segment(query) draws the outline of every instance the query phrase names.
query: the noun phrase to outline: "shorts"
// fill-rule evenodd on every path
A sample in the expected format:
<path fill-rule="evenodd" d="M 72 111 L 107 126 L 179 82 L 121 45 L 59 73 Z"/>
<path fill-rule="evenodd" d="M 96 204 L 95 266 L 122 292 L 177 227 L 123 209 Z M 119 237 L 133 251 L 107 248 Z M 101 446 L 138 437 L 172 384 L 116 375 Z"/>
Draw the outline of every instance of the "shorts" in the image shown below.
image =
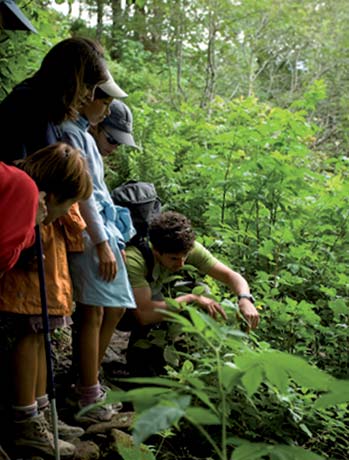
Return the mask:
<path fill-rule="evenodd" d="M 43 333 L 43 323 L 41 315 L 27 315 L 14 313 L 2 312 L 0 315 L 0 351 L 8 351 L 12 349 L 16 342 L 24 336 L 34 333 Z M 49 316 L 49 327 L 50 331 L 67 326 L 71 325 L 72 321 L 71 317 L 61 316 Z"/>

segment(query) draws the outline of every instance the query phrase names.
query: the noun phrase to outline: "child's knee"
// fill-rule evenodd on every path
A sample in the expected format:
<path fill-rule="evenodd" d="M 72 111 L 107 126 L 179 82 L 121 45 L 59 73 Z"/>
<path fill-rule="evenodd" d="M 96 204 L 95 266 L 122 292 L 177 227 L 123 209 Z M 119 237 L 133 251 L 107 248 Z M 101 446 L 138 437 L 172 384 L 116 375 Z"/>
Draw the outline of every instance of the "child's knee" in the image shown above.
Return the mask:
<path fill-rule="evenodd" d="M 84 322 L 84 324 L 88 324 L 93 327 L 100 327 L 101 323 L 102 323 L 104 314 L 103 307 L 97 307 L 83 306 L 85 307 L 80 307 L 79 318 L 80 327 Z"/>

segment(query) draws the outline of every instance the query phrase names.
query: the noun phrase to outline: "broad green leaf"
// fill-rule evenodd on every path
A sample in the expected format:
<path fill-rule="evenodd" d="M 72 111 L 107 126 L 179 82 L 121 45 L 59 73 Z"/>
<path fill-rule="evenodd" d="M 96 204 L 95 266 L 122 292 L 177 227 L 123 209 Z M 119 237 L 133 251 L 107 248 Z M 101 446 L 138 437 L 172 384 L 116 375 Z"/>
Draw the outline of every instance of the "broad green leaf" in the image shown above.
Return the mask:
<path fill-rule="evenodd" d="M 166 345 L 167 342 L 166 331 L 162 330 L 154 330 L 156 331 L 152 331 L 151 335 L 149 336 L 149 340 L 151 344 L 159 347 L 162 348 Z"/>
<path fill-rule="evenodd" d="M 192 324 L 187 318 L 182 315 L 178 313 L 167 310 L 161 310 L 165 316 L 177 323 L 178 323 L 190 330 L 193 329 L 194 329 Z"/>
<path fill-rule="evenodd" d="M 325 458 L 302 448 L 297 446 L 293 446 L 275 445 L 272 450 L 270 454 L 271 460 L 325 460 Z"/>
<path fill-rule="evenodd" d="M 286 393 L 288 386 L 288 374 L 286 370 L 280 366 L 275 361 L 274 357 L 274 353 L 270 353 L 266 352 L 268 353 L 263 353 L 261 357 L 261 361 L 264 365 L 264 370 L 266 377 L 272 385 L 275 385 L 281 393 Z"/>
<path fill-rule="evenodd" d="M 263 370 L 261 366 L 257 365 L 245 372 L 241 380 L 246 390 L 248 395 L 251 396 L 256 392 L 263 379 Z"/>
<path fill-rule="evenodd" d="M 309 388 L 323 390 L 327 389 L 331 380 L 330 376 L 316 367 L 312 366 L 302 359 L 285 353 L 284 356 L 285 369 L 286 369 L 292 379 L 300 385 Z"/>
<path fill-rule="evenodd" d="M 256 352 L 249 350 L 245 350 L 241 355 L 236 357 L 235 362 L 237 366 L 241 371 L 245 371 L 254 366 L 259 365 L 260 361 L 260 354 Z"/>
<path fill-rule="evenodd" d="M 156 460 L 156 458 L 153 453 L 152 453 L 148 447 L 142 444 L 139 446 L 131 446 L 131 447 L 120 445 L 120 444 L 119 440 L 116 447 L 118 452 L 121 456 L 123 460 Z"/>
<path fill-rule="evenodd" d="M 172 345 L 166 345 L 163 354 L 164 354 L 164 358 L 166 362 L 173 366 L 177 366 L 179 361 L 178 359 L 178 355 L 174 346 Z"/>
<path fill-rule="evenodd" d="M 141 413 L 136 419 L 134 424 L 133 435 L 135 444 L 138 445 L 152 435 L 163 431 L 170 427 L 180 419 L 184 414 L 187 407 L 190 403 L 190 397 L 181 397 L 177 399 L 176 404 L 174 402 L 167 404 L 159 404 Z"/>
<path fill-rule="evenodd" d="M 331 309 L 336 315 L 343 314 L 349 314 L 349 308 L 345 301 L 342 299 L 337 299 L 333 301 L 328 302 Z"/>
<path fill-rule="evenodd" d="M 245 333 L 237 329 L 225 328 L 227 327 L 222 326 L 222 328 L 226 334 L 234 338 L 239 339 L 240 339 L 248 337 L 249 336 Z"/>
<path fill-rule="evenodd" d="M 318 409 L 319 408 L 324 408 L 343 403 L 349 403 L 349 380 L 337 380 L 332 382 L 329 389 L 328 393 L 321 396 L 319 398 L 314 404 L 314 408 Z"/>
<path fill-rule="evenodd" d="M 190 374 L 194 371 L 194 367 L 193 362 L 187 359 L 183 362 L 182 366 L 181 371 L 186 374 L 190 373 Z"/>
<path fill-rule="evenodd" d="M 166 305 L 167 305 L 172 308 L 176 311 L 176 310 L 180 310 L 180 303 L 175 300 L 168 297 L 165 298 Z"/>
<path fill-rule="evenodd" d="M 232 390 L 233 386 L 234 386 L 238 383 L 240 379 L 242 374 L 240 370 L 234 365 L 232 366 L 227 364 L 223 364 L 221 376 L 222 378 L 222 383 L 224 387 L 228 392 Z"/>
<path fill-rule="evenodd" d="M 242 441 L 244 442 L 234 450 L 231 460 L 253 460 L 264 459 L 266 455 L 269 455 L 271 460 L 324 460 L 324 457 L 320 456 L 302 448 L 295 446 L 279 445 L 281 444 L 271 445 L 264 443 L 253 443 Z"/>
<path fill-rule="evenodd" d="M 205 391 L 192 390 L 192 394 L 198 398 L 200 400 L 208 407 L 213 411 L 213 412 L 218 413 L 218 409 L 211 401 L 209 397 Z"/>
<path fill-rule="evenodd" d="M 308 388 L 323 390 L 327 389 L 332 378 L 327 374 L 319 369 L 309 364 L 302 358 L 274 350 L 269 350 L 271 351 L 262 352 L 261 359 L 262 362 L 267 362 L 269 368 L 269 365 L 273 365 L 276 369 L 280 369 L 285 372 L 297 383 Z"/>
<path fill-rule="evenodd" d="M 142 388 L 137 388 L 123 393 L 111 391 L 108 395 L 107 401 L 109 402 L 128 401 L 132 402 L 136 411 L 139 412 L 143 411 L 151 407 L 163 398 L 164 399 L 170 399 L 178 396 L 178 393 L 173 392 L 171 389 L 159 387 L 144 387 Z"/>
<path fill-rule="evenodd" d="M 303 423 L 302 422 L 299 426 L 302 430 L 303 431 L 311 438 L 313 436 L 311 432 L 307 426 L 308 425 L 306 425 Z"/>
<path fill-rule="evenodd" d="M 241 445 L 234 450 L 232 455 L 231 460 L 257 460 L 268 454 L 272 448 L 265 444 L 253 443 L 247 443 Z"/>
<path fill-rule="evenodd" d="M 192 291 L 193 294 L 198 295 L 198 296 L 203 295 L 205 294 L 207 289 L 206 288 L 205 286 L 196 286 Z"/>
<path fill-rule="evenodd" d="M 220 419 L 216 414 L 209 410 L 204 408 L 196 407 L 189 407 L 186 411 L 186 416 L 192 421 L 196 424 L 201 425 L 218 425 L 222 424 Z"/>
<path fill-rule="evenodd" d="M 272 365 L 272 363 L 268 363 L 265 367 L 265 371 L 266 377 L 272 385 L 275 385 L 281 393 L 286 393 L 288 386 L 288 376 L 286 371 L 280 368 L 278 368 Z"/>
<path fill-rule="evenodd" d="M 206 388 L 205 381 L 200 379 L 199 377 L 195 377 L 194 375 L 187 375 L 186 380 L 190 385 L 196 389 L 200 390 L 204 390 Z"/>
<path fill-rule="evenodd" d="M 163 386 L 171 388 L 171 387 L 176 388 L 183 388 L 183 385 L 176 381 L 169 378 L 161 377 L 127 377 L 129 378 L 124 378 L 118 379 L 118 380 L 126 382 L 136 383 L 146 385 L 156 385 Z M 144 390 L 142 389 L 136 389 L 134 390 L 130 390 L 129 393 L 140 391 Z M 157 386 L 152 388 L 157 389 Z"/>
<path fill-rule="evenodd" d="M 198 331 L 199 332 L 203 331 L 206 328 L 207 324 L 200 312 L 193 309 L 191 309 L 190 312 L 190 317 L 191 319 Z"/>
<path fill-rule="evenodd" d="M 133 345 L 139 347 L 141 349 L 148 349 L 152 347 L 152 345 L 150 341 L 146 339 L 140 339 Z"/>

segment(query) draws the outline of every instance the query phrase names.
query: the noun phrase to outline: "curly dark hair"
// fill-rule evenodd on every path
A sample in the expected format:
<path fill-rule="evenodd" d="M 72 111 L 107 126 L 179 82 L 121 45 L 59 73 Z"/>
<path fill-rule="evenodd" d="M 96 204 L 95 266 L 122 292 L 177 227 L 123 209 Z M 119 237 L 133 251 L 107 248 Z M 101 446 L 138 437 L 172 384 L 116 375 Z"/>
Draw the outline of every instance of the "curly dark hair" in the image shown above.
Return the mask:
<path fill-rule="evenodd" d="M 166 253 L 175 254 L 188 252 L 193 248 L 195 240 L 195 234 L 191 226 L 190 220 L 180 213 L 172 211 L 168 211 L 160 214 L 153 219 L 149 228 L 149 238 L 153 248 L 161 254 Z"/>

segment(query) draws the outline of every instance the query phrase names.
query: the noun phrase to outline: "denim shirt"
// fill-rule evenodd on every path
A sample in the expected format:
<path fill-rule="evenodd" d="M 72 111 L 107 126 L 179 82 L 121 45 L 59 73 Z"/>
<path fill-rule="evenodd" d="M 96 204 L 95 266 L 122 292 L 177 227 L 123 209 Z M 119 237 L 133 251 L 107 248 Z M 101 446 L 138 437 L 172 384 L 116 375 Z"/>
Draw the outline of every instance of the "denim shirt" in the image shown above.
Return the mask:
<path fill-rule="evenodd" d="M 80 209 L 83 217 L 87 224 L 87 231 L 92 240 L 95 244 L 108 240 L 111 232 L 118 237 L 118 245 L 123 250 L 126 242 L 136 233 L 134 229 L 129 211 L 127 208 L 116 207 L 113 202 L 108 189 L 104 180 L 104 166 L 102 157 L 99 152 L 94 139 L 87 130 L 89 125 L 87 120 L 81 116 L 75 121 L 66 121 L 61 126 L 63 138 L 75 147 L 80 149 L 88 164 L 90 173 L 93 180 L 93 194 L 88 200 L 80 203 Z M 112 223 L 116 224 L 111 227 L 108 223 Z"/>

